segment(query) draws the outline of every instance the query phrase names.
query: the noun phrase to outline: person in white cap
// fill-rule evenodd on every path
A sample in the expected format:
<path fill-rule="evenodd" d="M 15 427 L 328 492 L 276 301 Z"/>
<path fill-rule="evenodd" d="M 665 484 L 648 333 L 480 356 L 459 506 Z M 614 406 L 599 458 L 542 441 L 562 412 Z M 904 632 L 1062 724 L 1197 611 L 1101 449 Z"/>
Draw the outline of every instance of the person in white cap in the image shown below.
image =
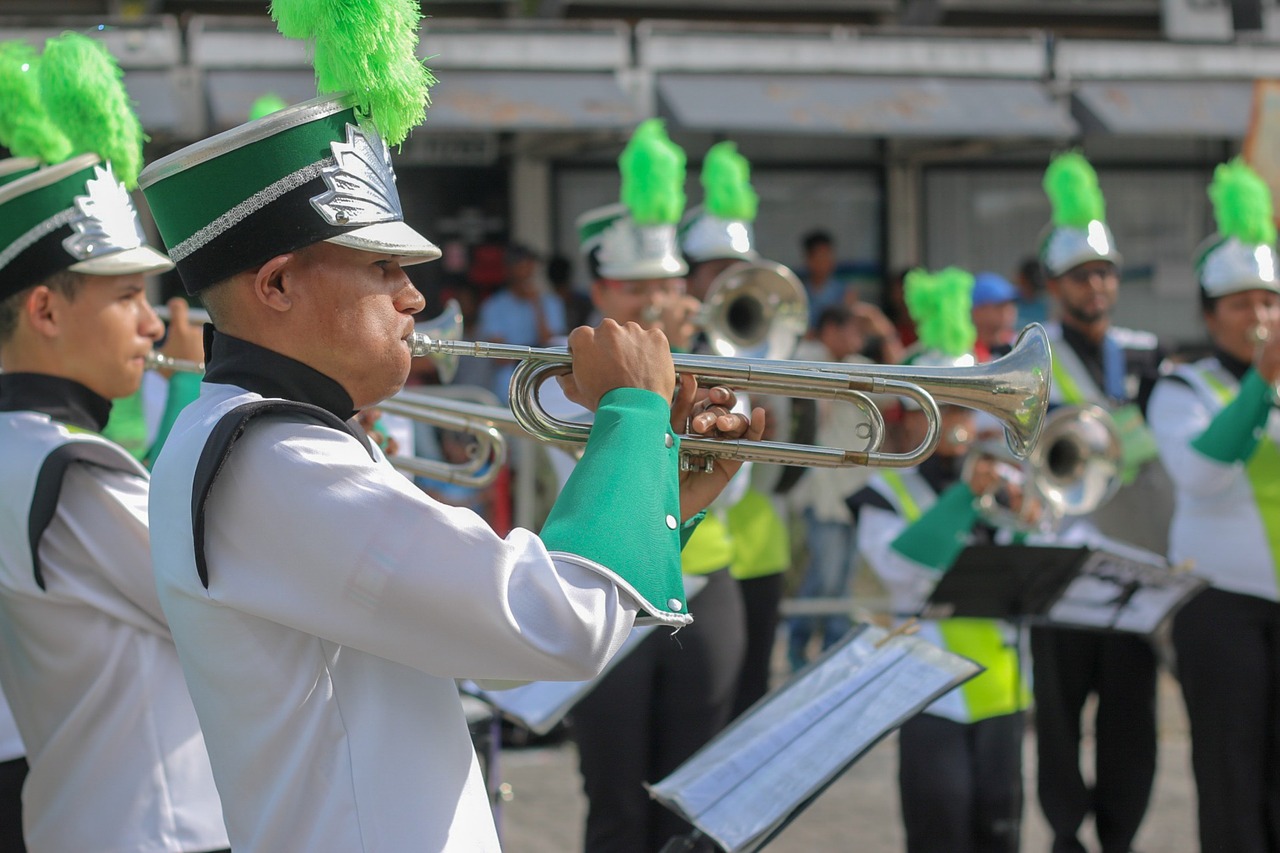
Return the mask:
<path fill-rule="evenodd" d="M 40 74 L 40 91 L 53 119 L 64 115 L 61 104 L 76 104 L 75 119 L 51 122 L 87 153 L 56 162 L 0 188 L 0 478 L 6 485 L 0 508 L 0 619 L 6 627 L 0 649 L 0 676 L 31 763 L 22 798 L 26 847 L 32 851 L 211 851 L 228 847 L 220 805 L 199 725 L 150 572 L 147 472 L 121 447 L 100 436 L 113 401 L 138 390 L 147 356 L 164 329 L 146 300 L 145 275 L 173 268 L 169 259 L 146 244 L 125 184 L 135 182 L 142 134 L 127 106 L 115 64 L 99 43 L 68 33 L 22 61 L 31 75 Z M 198 360 L 200 339 L 182 322 L 171 334 L 167 354 Z M 93 133 L 95 114 L 136 132 L 104 137 Z M 115 81 L 114 98 L 83 92 L 78 84 L 82 81 Z"/>
<path fill-rule="evenodd" d="M 1280 292 L 1270 189 L 1242 160 L 1218 166 L 1210 190 L 1219 230 L 1196 253 L 1203 322 L 1214 349 L 1208 357 L 1179 367 L 1155 386 L 1150 403 L 1151 424 L 1176 488 L 1176 507 L 1170 531 L 1169 559 L 1190 562 L 1212 584 L 1175 615 L 1172 635 L 1191 731 L 1192 762 L 1198 798 L 1199 835 L 1201 851 L 1258 851 L 1275 849 L 1280 835 L 1280 639 L 1280 420 L 1276 410 L 1280 365 Z"/>

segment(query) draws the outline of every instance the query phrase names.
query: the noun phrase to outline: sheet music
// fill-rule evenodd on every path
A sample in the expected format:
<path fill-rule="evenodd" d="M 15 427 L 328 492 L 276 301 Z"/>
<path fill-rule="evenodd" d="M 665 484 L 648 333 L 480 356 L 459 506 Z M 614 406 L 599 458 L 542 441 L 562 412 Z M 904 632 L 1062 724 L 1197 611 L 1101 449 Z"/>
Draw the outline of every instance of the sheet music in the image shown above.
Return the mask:
<path fill-rule="evenodd" d="M 887 636 L 884 630 L 865 625 L 774 694 L 766 697 L 663 781 L 649 787 L 657 799 L 695 824 L 729 853 L 756 850 L 871 746 L 942 694 L 981 671 L 977 665 L 913 637 L 895 636 L 878 649 L 875 644 Z"/>
<path fill-rule="evenodd" d="M 632 630 L 624 644 L 606 665 L 601 674 L 592 680 L 573 682 L 531 682 L 506 690 L 485 689 L 473 682 L 464 682 L 463 691 L 481 698 L 495 707 L 506 717 L 519 723 L 538 735 L 546 735 L 599 683 L 600 679 L 637 646 L 656 626 L 642 626 Z"/>
<path fill-rule="evenodd" d="M 1046 614 L 1050 622 L 1065 625 L 1108 629 L 1145 634 L 1155 631 L 1170 614 L 1205 585 L 1205 581 L 1191 574 L 1175 572 L 1163 564 L 1139 560 L 1105 551 L 1095 551 L 1085 562 L 1079 572 Z"/>

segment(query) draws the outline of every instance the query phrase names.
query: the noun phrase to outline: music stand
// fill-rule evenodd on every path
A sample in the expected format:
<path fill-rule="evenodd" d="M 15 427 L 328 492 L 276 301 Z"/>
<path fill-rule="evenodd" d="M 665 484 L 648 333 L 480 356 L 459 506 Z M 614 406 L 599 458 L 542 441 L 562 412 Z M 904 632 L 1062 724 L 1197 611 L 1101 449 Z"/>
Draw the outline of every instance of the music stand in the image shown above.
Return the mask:
<path fill-rule="evenodd" d="M 648 787 L 653 797 L 696 827 L 695 833 L 671 839 L 663 851 L 688 850 L 698 837 L 709 837 L 728 853 L 751 853 L 767 844 L 870 748 L 940 696 L 977 674 L 982 667 L 915 637 L 889 633 L 875 626 L 859 625 L 782 687 L 759 701 L 666 778 Z"/>
<path fill-rule="evenodd" d="M 965 549 L 935 588 L 921 614 L 927 618 L 972 617 L 1149 635 L 1157 630 L 1163 622 L 1208 584 L 1203 578 L 1172 568 L 1154 556 L 1125 555 L 1101 548 L 973 545 Z"/>

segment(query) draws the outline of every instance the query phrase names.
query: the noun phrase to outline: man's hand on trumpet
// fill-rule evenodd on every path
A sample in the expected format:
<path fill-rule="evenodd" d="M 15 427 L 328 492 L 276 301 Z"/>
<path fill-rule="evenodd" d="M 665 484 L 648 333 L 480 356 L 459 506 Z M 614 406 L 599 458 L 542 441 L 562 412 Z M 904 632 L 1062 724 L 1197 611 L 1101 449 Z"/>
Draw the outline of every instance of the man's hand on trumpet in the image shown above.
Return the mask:
<path fill-rule="evenodd" d="M 660 330 L 643 328 L 634 322 L 622 326 L 607 318 L 597 328 L 579 327 L 569 334 L 568 345 L 573 358 L 573 372 L 556 377 L 568 399 L 594 412 L 604 395 L 617 388 L 630 387 L 653 391 L 667 400 L 672 400 L 672 431 L 714 438 L 759 440 L 764 432 L 765 418 L 764 409 L 754 409 L 751 418 L 731 412 L 737 398 L 731 389 L 718 386 L 701 393 L 692 377 L 681 377 L 678 382 L 666 336 Z M 740 467 L 741 462 L 716 458 L 709 472 L 682 471 L 680 477 L 681 514 L 684 521 L 690 519 L 713 501 Z"/>
<path fill-rule="evenodd" d="M 736 394 L 729 388 L 720 385 L 702 391 L 691 376 L 680 376 L 676 399 L 672 407 L 672 429 L 678 433 L 688 433 L 702 437 L 732 440 L 741 439 L 756 441 L 763 439 L 766 421 L 765 410 L 760 407 L 753 408 L 750 419 L 731 410 L 737 403 Z M 680 474 L 680 496 L 682 520 L 687 521 L 714 501 L 741 467 L 742 461 L 712 457 L 710 470 L 682 470 Z"/>
<path fill-rule="evenodd" d="M 165 342 L 158 350 L 164 355 L 171 358 L 196 363 L 204 363 L 203 326 L 190 321 L 188 302 L 176 296 L 167 302 L 169 317 Z M 159 371 L 167 378 L 172 375 L 172 370 Z"/>

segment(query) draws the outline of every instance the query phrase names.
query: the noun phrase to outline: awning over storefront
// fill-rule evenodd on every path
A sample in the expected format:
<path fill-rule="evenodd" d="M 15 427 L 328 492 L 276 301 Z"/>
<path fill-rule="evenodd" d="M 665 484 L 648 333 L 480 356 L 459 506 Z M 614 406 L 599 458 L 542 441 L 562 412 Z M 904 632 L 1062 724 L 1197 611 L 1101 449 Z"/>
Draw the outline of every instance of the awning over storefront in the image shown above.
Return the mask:
<path fill-rule="evenodd" d="M 610 129 L 630 127 L 643 118 L 632 98 L 625 93 L 611 72 L 561 72 L 477 71 L 446 69 L 438 72 L 439 82 L 432 90 L 432 105 L 428 114 L 427 127 L 476 130 L 545 130 Z"/>
<path fill-rule="evenodd" d="M 1120 135 L 1171 136 L 1191 136 L 1225 138 L 1242 138 L 1247 130 L 1252 102 L 1252 81 L 1090 81 L 1075 84 L 1073 113 L 1087 132 L 1102 132 Z"/>
<path fill-rule="evenodd" d="M 944 79 L 919 77 L 856 77 L 842 75 L 683 74 L 658 74 L 658 91 L 665 107 L 680 125 L 691 129 L 780 133 L 821 133 L 881 136 L 1026 137 L 1069 137 L 1078 130 L 1065 105 L 1056 103 L 1037 81 Z"/>
<path fill-rule="evenodd" d="M 439 83 L 431 89 L 432 102 L 425 127 L 452 130 L 545 130 L 621 128 L 632 126 L 643 117 L 611 73 L 484 71 L 446 69 L 438 72 Z M 292 104 L 315 96 L 314 74 L 309 70 L 231 71 L 206 71 L 210 107 L 217 129 L 225 129 L 247 120 L 253 100 L 271 91 Z"/>

